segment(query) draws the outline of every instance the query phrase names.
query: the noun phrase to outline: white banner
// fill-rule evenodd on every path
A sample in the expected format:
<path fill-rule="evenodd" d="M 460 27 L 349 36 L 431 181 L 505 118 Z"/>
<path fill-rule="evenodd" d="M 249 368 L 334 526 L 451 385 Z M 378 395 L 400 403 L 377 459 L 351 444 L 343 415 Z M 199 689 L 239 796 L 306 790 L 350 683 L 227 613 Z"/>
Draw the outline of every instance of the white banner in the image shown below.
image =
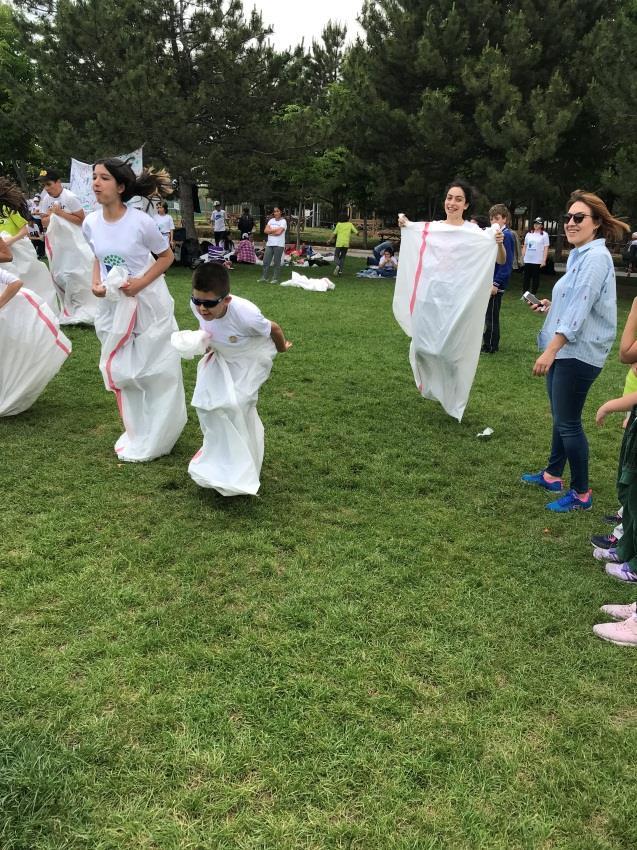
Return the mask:
<path fill-rule="evenodd" d="M 72 158 L 71 165 L 69 188 L 79 199 L 85 212 L 89 212 L 95 209 L 97 204 L 92 188 L 92 182 L 93 164 L 82 162 Z M 143 169 L 143 146 L 130 153 L 118 156 L 121 160 L 129 162 L 135 174 L 140 175 Z"/>

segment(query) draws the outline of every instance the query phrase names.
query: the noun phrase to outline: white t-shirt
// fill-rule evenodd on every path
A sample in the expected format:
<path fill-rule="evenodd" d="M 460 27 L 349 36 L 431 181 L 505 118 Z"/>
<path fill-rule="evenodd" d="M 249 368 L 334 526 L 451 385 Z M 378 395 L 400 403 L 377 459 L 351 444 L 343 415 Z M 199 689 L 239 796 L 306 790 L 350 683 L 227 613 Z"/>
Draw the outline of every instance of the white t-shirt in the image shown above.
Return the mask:
<path fill-rule="evenodd" d="M 113 266 L 125 266 L 130 277 L 137 277 L 143 274 L 152 262 L 151 252 L 158 255 L 169 247 L 167 239 L 159 230 L 154 220 L 146 214 L 135 208 L 127 208 L 126 213 L 117 221 L 112 223 L 104 220 L 103 211 L 100 207 L 86 217 L 82 226 L 83 234 L 100 263 L 101 277 L 103 281 Z"/>
<path fill-rule="evenodd" d="M 59 196 L 54 198 L 47 193 L 41 196 L 39 209 L 41 214 L 47 214 L 50 208 L 56 203 L 64 210 L 71 213 L 76 213 L 83 209 L 80 200 L 70 190 L 63 188 Z"/>
<path fill-rule="evenodd" d="M 526 234 L 524 242 L 525 247 L 524 264 L 536 264 L 540 265 L 543 261 L 544 255 L 544 246 L 549 247 L 549 237 L 547 233 L 539 233 L 534 232 Z"/>
<path fill-rule="evenodd" d="M 278 228 L 283 227 L 283 233 L 277 236 L 271 233 L 268 234 L 267 245 L 277 247 L 285 247 L 285 241 L 287 226 L 287 221 L 282 217 L 278 220 L 271 218 L 266 225 L 269 227 L 276 227 Z"/>
<path fill-rule="evenodd" d="M 226 231 L 226 214 L 225 210 L 218 210 L 214 209 L 211 215 L 211 221 L 214 228 L 214 232 L 221 232 Z"/>
<path fill-rule="evenodd" d="M 5 270 L 0 268 L 0 285 L 7 286 L 19 280 L 17 276 Z"/>
<path fill-rule="evenodd" d="M 159 229 L 161 233 L 167 236 L 174 230 L 174 223 L 172 217 L 168 214 L 163 215 L 157 215 L 154 220 Z"/>
<path fill-rule="evenodd" d="M 191 303 L 191 308 L 203 330 L 220 343 L 235 344 L 239 347 L 247 338 L 260 336 L 269 337 L 271 333 L 271 322 L 264 317 L 258 307 L 249 300 L 233 295 L 224 316 L 218 319 L 206 320 L 197 312 L 197 308 Z M 211 301 L 218 297 L 214 293 L 210 293 Z"/>

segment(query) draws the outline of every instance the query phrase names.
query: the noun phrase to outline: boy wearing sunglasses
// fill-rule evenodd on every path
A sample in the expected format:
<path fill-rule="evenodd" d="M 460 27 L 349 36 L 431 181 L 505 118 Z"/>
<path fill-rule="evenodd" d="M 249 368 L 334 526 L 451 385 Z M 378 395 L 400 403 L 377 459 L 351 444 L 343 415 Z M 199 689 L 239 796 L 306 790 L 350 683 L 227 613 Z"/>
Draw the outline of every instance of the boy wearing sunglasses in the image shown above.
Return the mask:
<path fill-rule="evenodd" d="M 203 263 L 193 272 L 191 306 L 201 328 L 209 336 L 208 351 L 198 363 L 197 380 L 192 402 L 197 411 L 204 438 L 203 446 L 191 460 L 188 471 L 195 482 L 203 487 L 215 489 L 223 496 L 256 495 L 260 486 L 259 479 L 264 450 L 264 429 L 256 409 L 259 388 L 269 376 L 276 353 L 284 353 L 292 347 L 278 324 L 265 318 L 256 305 L 246 299 L 231 295 L 229 275 L 226 267 L 213 263 Z"/>

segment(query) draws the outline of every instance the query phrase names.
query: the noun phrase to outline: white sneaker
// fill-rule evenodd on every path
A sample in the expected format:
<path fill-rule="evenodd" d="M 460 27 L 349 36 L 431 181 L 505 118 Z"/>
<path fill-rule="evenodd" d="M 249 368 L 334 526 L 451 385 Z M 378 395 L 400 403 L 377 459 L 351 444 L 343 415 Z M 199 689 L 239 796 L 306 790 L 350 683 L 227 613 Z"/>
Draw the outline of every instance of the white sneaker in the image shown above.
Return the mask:
<path fill-rule="evenodd" d="M 600 638 L 621 646 L 637 646 L 637 618 L 632 616 L 621 622 L 598 624 L 593 627 L 594 634 Z"/>
<path fill-rule="evenodd" d="M 607 549 L 599 547 L 595 547 L 593 550 L 593 557 L 598 560 L 615 563 L 621 563 L 621 560 L 617 554 L 617 550 L 613 547 Z"/>
<path fill-rule="evenodd" d="M 635 603 L 624 605 L 618 605 L 610 604 L 601 606 L 600 611 L 615 620 L 622 621 L 635 614 L 637 609 L 637 603 Z"/>

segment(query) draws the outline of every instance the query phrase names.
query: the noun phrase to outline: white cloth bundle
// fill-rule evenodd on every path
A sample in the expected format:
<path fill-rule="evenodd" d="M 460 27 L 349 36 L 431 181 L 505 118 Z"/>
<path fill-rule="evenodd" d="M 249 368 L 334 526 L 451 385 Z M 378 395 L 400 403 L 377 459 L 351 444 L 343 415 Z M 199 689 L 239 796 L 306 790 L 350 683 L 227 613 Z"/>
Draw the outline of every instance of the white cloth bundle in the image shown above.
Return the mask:
<path fill-rule="evenodd" d="M 0 416 L 16 415 L 28 409 L 36 400 L 59 370 L 71 351 L 71 343 L 60 330 L 58 318 L 44 301 L 34 292 L 24 287 L 0 310 Z"/>
<path fill-rule="evenodd" d="M 313 279 L 293 271 L 289 281 L 279 284 L 285 287 L 297 287 L 309 291 L 317 291 L 324 292 L 335 289 L 335 284 L 327 278 L 317 279 Z"/>
<path fill-rule="evenodd" d="M 458 227 L 441 222 L 409 223 L 401 232 L 401 252 L 393 303 L 394 316 L 405 332 L 412 337 L 409 356 L 416 384 L 423 397 L 439 401 L 447 413 L 461 421 L 469 397 L 479 358 L 487 304 L 490 296 L 497 250 L 495 239 L 497 225 L 485 230 L 469 225 Z"/>
<path fill-rule="evenodd" d="M 81 227 L 70 222 L 57 215 L 51 215 L 45 238 L 45 243 L 49 264 L 49 269 L 61 303 L 60 324 L 94 324 L 98 306 L 98 300 L 91 291 L 94 258 L 93 254 L 83 235 Z"/>
<path fill-rule="evenodd" d="M 60 303 L 49 270 L 44 262 L 39 260 L 35 249 L 28 236 L 18 240 L 11 245 L 13 260 L 9 263 L 3 263 L 1 268 L 16 275 L 28 288 L 42 299 L 56 315 L 60 313 Z M 6 241 L 11 236 L 4 231 L 0 236 Z"/>
<path fill-rule="evenodd" d="M 239 350 L 234 346 L 213 341 L 208 342 L 214 350 L 199 360 L 196 385 L 192 403 L 197 411 L 203 435 L 203 445 L 190 462 L 188 472 L 199 486 L 217 490 L 222 496 L 255 495 L 260 487 L 260 473 L 264 452 L 264 430 L 256 408 L 259 389 L 269 376 L 276 353 L 275 345 L 269 337 L 255 337 L 245 340 Z"/>
<path fill-rule="evenodd" d="M 192 360 L 195 356 L 202 355 L 206 352 L 210 337 L 204 330 L 185 330 L 173 332 L 171 336 L 171 346 L 178 352 L 182 359 Z"/>
<path fill-rule="evenodd" d="M 180 357 L 170 344 L 171 333 L 177 329 L 173 311 L 174 304 L 162 275 L 135 297 L 125 296 L 120 287 L 128 276 L 123 267 L 115 267 L 110 270 L 105 283 L 110 298 L 99 299 L 99 311 L 95 321 L 95 329 L 101 344 L 100 368 L 106 388 L 115 393 L 125 431 L 116 442 L 115 451 L 123 461 L 147 461 L 169 453 L 179 437 L 187 420 Z"/>

